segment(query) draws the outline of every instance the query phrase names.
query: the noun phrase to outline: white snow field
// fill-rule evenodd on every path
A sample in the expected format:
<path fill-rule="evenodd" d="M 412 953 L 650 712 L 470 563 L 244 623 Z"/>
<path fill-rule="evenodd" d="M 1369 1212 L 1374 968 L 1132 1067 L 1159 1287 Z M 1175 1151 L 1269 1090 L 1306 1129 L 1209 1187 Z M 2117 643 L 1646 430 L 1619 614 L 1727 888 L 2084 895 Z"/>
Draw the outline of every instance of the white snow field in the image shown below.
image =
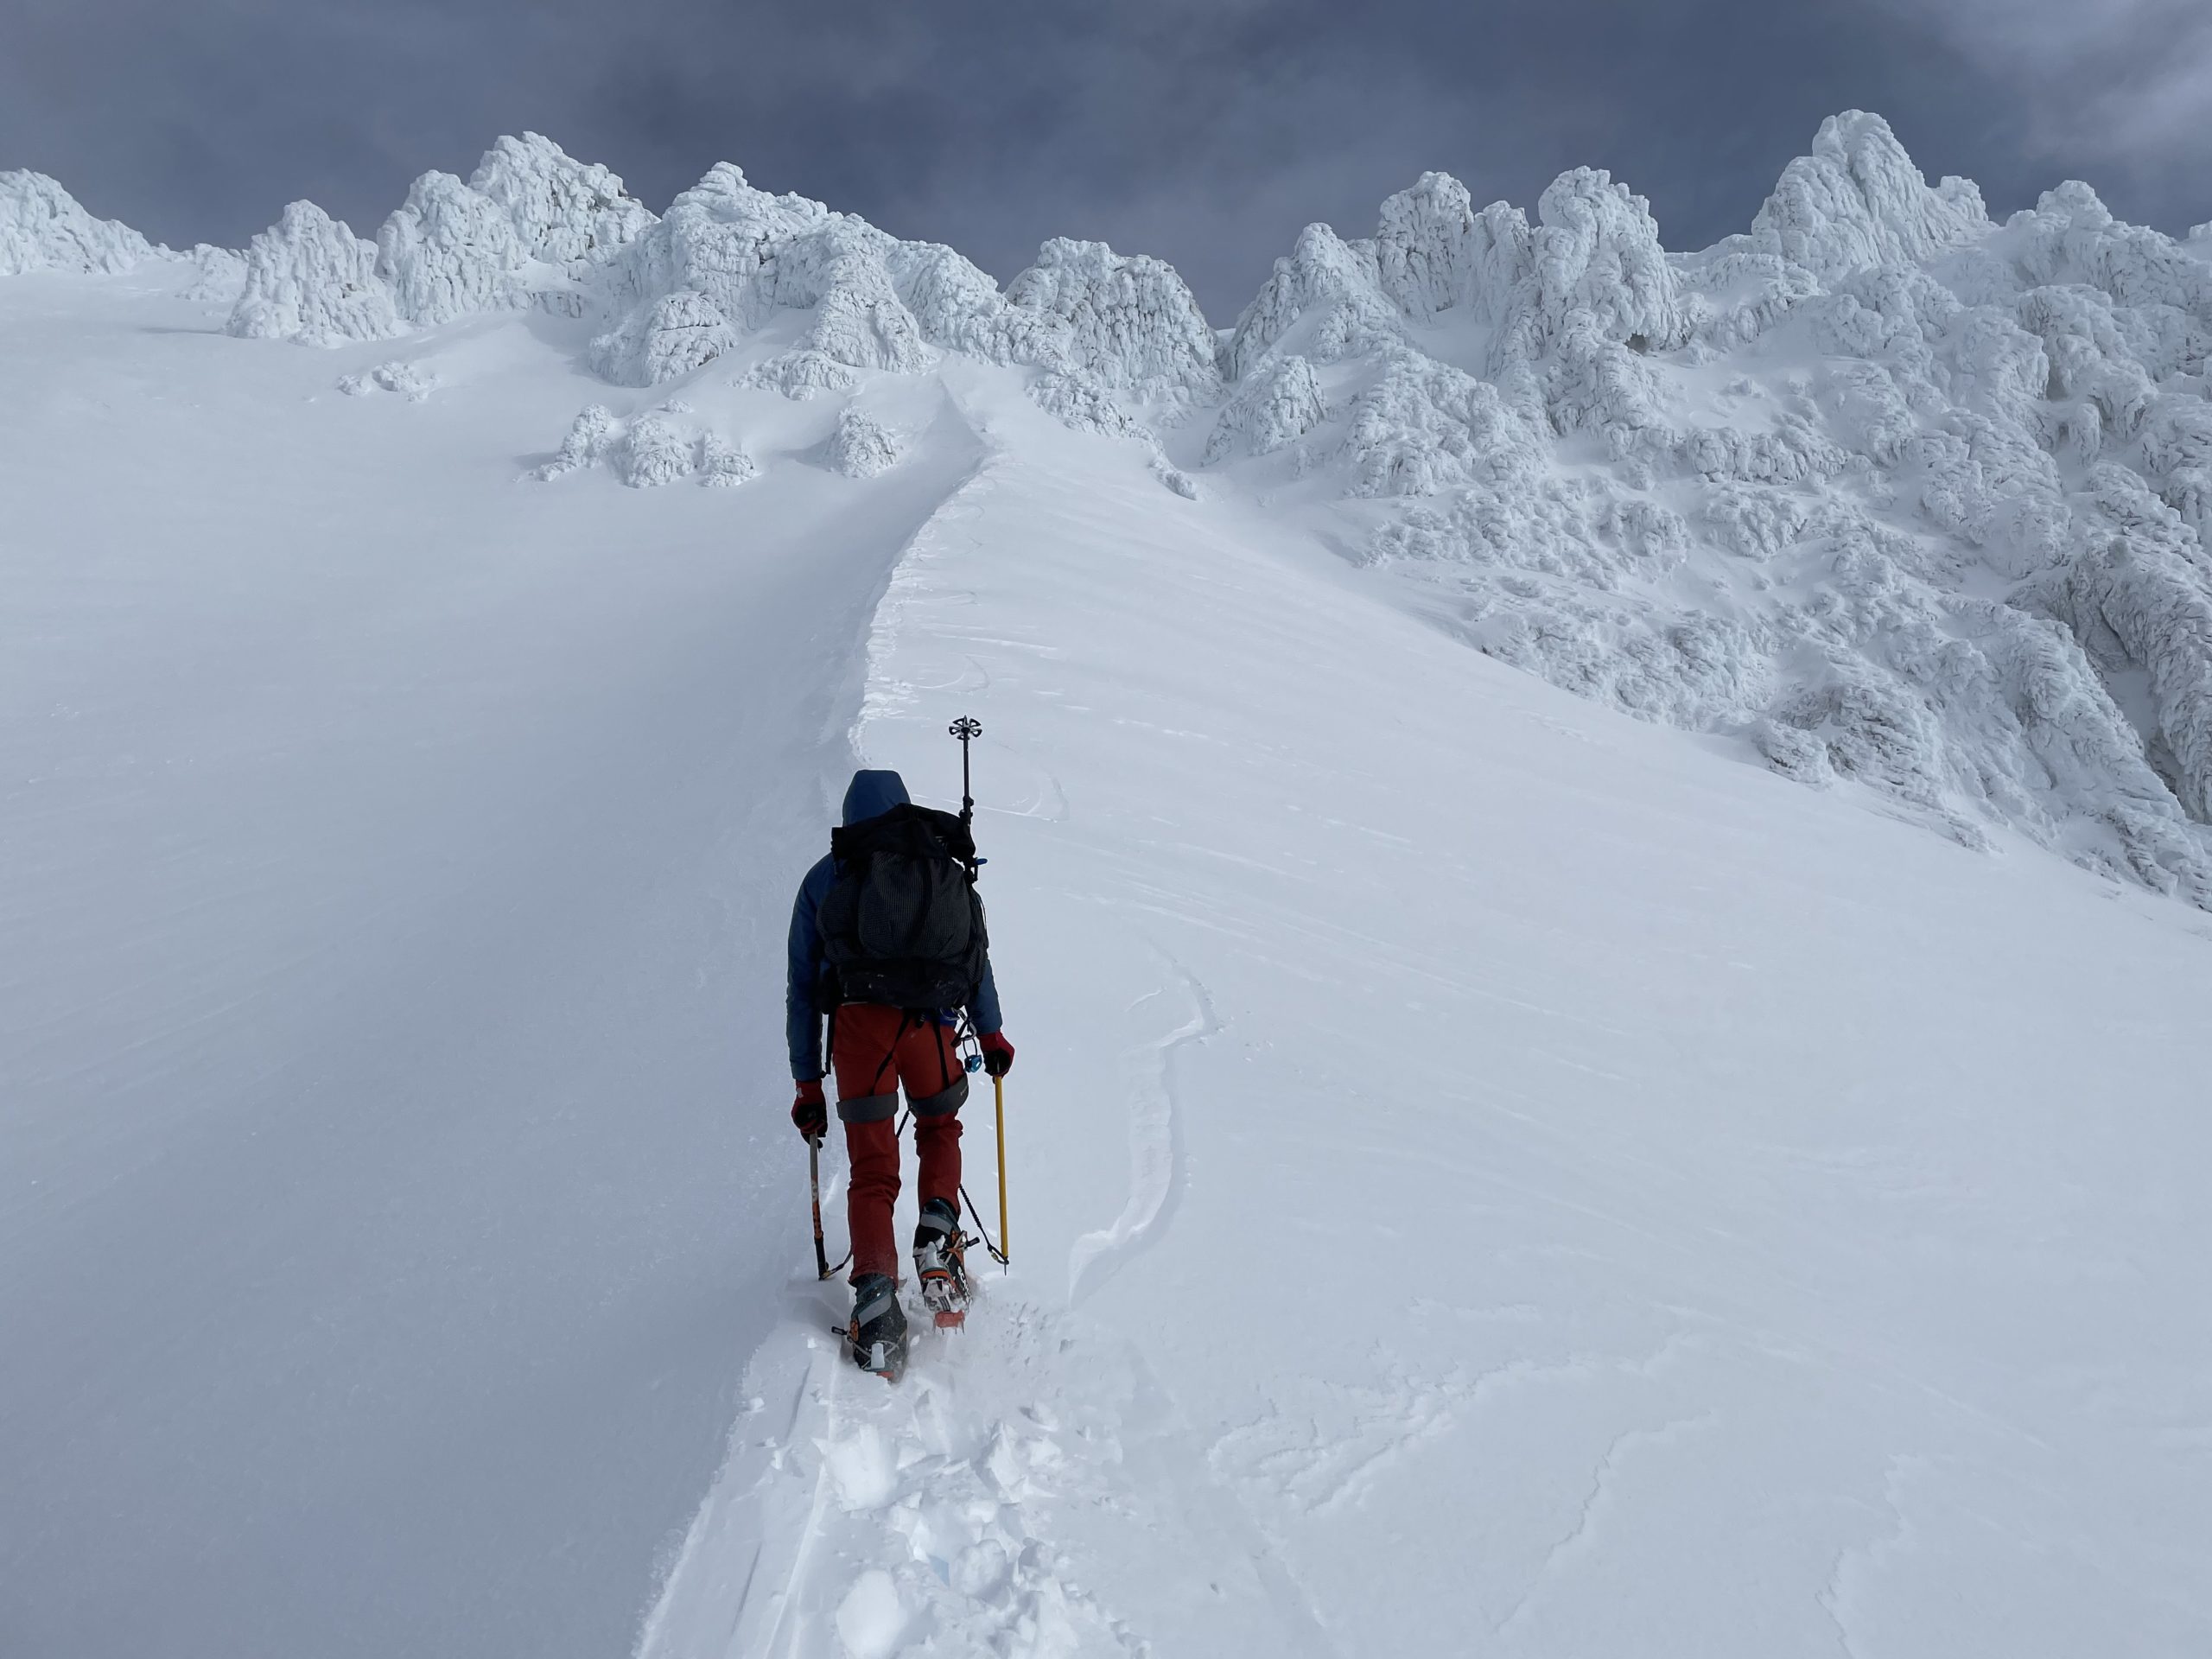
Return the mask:
<path fill-rule="evenodd" d="M 928 1337 L 895 1391 L 841 1360 L 792 1205 L 789 1313 L 753 1362 L 729 1460 L 647 1624 L 644 1656 L 954 1654 L 2074 1655 L 2202 1653 L 2212 1634 L 2212 1339 L 2199 1313 L 2211 922 L 2018 848 L 1989 858 L 1805 791 L 1516 675 L 1405 619 L 1320 550 L 1245 508 L 1193 506 L 975 375 L 947 377 L 993 454 L 906 553 L 877 620 L 859 753 L 947 791 L 953 714 L 982 717 L 978 823 L 1018 1065 L 1008 1082 L 1014 1276 L 989 1277 L 963 1338 Z M 971 1167 L 988 1158 L 988 1114 L 970 1109 Z M 987 1167 L 969 1186 L 995 1228 Z"/>
<path fill-rule="evenodd" d="M 33 276 L 0 285 L 0 1654 L 27 1659 L 124 1656 L 621 1654 L 667 1535 L 682 1528 L 715 1460 L 740 1372 L 781 1294 L 791 1177 L 779 1009 L 789 881 L 817 854 L 820 789 L 858 686 L 855 655 L 896 549 L 973 465 L 963 428 L 868 489 L 804 464 L 770 467 L 739 514 L 723 493 L 544 487 L 521 480 L 580 395 L 565 353 L 521 320 L 462 325 L 439 340 L 429 399 L 342 395 L 338 378 L 380 358 L 226 340 L 219 316 L 140 280 Z M 795 450 L 818 440 L 834 413 L 754 393 Z"/>
<path fill-rule="evenodd" d="M 1012 283 L 718 168 L 659 218 L 541 138 L 503 139 L 469 180 L 429 174 L 371 244 L 302 203 L 243 255 L 155 250 L 32 175 L 0 175 L 0 1654 L 5 1657 L 1185 1656 L 2197 1656 L 2212 1650 L 2212 1327 L 2201 1313 L 2211 1160 L 2212 782 L 2210 240 L 2114 226 L 2075 185 L 2001 228 L 1960 181 L 1928 188 L 1878 120 L 1828 125 L 1740 246 L 1668 256 L 1641 206 L 1599 175 L 1567 175 L 1530 225 L 1428 175 L 1359 243 L 1310 230 L 1234 331 L 1216 334 L 1164 264 L 1058 242 Z M 957 715 L 980 716 L 977 826 L 1015 1068 L 1007 1088 L 1013 1258 L 957 1336 L 926 1332 L 896 1389 L 841 1358 L 842 1286 L 816 1282 L 780 1034 L 787 907 L 855 764 L 898 766 L 925 800 L 957 800 Z M 988 1093 L 967 1116 L 969 1191 L 996 1230 Z M 826 1220 L 842 1249 L 842 1159 L 831 1154 Z"/>

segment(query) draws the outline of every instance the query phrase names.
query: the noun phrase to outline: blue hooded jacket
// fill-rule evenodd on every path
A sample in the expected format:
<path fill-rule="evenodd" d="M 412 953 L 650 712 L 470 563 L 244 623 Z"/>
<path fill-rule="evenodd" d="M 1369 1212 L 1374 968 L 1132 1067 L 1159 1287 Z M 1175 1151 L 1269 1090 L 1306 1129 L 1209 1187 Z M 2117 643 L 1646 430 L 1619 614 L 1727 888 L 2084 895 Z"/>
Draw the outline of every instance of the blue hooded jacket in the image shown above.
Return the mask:
<path fill-rule="evenodd" d="M 823 1077 L 822 1027 L 828 1008 L 822 1004 L 823 954 L 817 920 L 818 907 L 836 878 L 836 861 L 827 855 L 811 868 L 801 883 L 794 906 L 788 944 L 787 1039 L 793 1078 L 803 1083 Z M 855 773 L 843 800 L 842 822 L 847 827 L 861 823 L 910 801 L 900 775 L 888 770 L 859 770 Z M 1001 1029 L 1001 1013 L 992 970 L 987 959 L 969 1012 L 977 1034 L 988 1035 Z"/>

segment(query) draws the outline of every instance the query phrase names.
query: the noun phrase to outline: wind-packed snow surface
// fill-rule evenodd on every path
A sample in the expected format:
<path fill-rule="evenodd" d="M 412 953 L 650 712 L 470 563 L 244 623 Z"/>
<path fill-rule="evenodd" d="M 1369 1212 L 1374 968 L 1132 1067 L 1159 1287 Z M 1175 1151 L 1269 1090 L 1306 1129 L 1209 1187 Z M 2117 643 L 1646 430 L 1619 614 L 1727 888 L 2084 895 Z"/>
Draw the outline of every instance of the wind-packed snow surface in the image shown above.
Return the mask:
<path fill-rule="evenodd" d="M 2198 1655 L 2212 1642 L 2212 1332 L 2190 1314 L 2212 1235 L 2197 1201 L 2212 933 L 2212 791 L 2211 246 L 2117 224 L 2076 184 L 1999 227 L 1963 181 L 1929 186 L 1877 118 L 1830 122 L 1741 238 L 1669 255 L 1643 203 L 1599 172 L 1565 175 L 1529 217 L 1427 175 L 1359 241 L 1312 226 L 1232 329 L 1217 334 L 1168 265 L 1058 240 L 1012 282 L 719 166 L 659 217 L 543 137 L 500 140 L 470 177 L 427 174 L 372 239 L 299 203 L 244 254 L 165 257 L 33 175 L 0 175 L 0 1135 L 1 1653 L 273 1655 L 1670 1654 Z M 1013 1266 L 893 1391 L 840 1359 L 841 1288 L 816 1284 L 779 1040 L 784 921 L 852 765 L 897 766 L 925 800 L 954 797 L 956 715 L 981 716 L 978 832 L 1017 1067 L 1007 1090 Z M 970 1189 L 996 1228 L 988 1096 L 968 1116 Z"/>

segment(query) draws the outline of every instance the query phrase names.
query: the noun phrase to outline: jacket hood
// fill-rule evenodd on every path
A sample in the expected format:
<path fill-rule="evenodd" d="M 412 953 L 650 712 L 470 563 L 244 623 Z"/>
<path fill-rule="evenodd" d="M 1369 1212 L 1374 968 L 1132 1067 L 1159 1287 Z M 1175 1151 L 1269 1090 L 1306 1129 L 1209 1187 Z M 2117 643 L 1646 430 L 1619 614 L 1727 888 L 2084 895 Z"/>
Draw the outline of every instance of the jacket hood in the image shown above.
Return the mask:
<path fill-rule="evenodd" d="M 900 776 L 896 771 L 862 769 L 855 772 L 843 799 L 842 823 L 849 827 L 877 817 L 897 806 L 909 804 L 910 797 Z"/>

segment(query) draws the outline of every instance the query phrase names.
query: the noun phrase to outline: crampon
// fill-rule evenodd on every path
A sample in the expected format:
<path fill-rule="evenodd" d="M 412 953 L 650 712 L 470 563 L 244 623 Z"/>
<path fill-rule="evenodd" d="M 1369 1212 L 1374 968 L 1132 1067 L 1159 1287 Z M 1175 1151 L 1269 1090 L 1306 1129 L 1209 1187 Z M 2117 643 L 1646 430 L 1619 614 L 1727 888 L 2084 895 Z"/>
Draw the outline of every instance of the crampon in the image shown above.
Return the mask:
<path fill-rule="evenodd" d="M 859 1368 L 895 1383 L 902 1377 L 907 1361 L 907 1328 L 904 1314 L 899 1305 L 895 1282 L 887 1275 L 867 1275 L 855 1283 L 853 1316 L 849 1325 L 834 1328 L 844 1339 L 848 1351 Z"/>
<path fill-rule="evenodd" d="M 925 1205 L 915 1235 L 913 1252 L 924 1305 L 931 1313 L 938 1329 L 963 1327 L 971 1294 L 964 1263 L 965 1247 L 976 1242 L 961 1230 L 957 1211 L 939 1198 Z"/>

